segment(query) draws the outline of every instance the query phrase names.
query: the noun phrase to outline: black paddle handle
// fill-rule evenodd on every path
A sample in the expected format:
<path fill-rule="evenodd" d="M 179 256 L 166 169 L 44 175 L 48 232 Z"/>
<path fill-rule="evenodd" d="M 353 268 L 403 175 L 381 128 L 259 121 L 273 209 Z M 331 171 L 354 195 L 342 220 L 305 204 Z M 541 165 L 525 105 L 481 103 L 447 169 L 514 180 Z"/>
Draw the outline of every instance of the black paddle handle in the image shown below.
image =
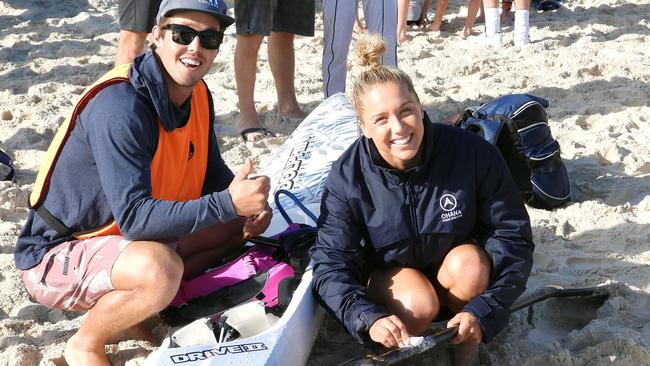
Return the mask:
<path fill-rule="evenodd" d="M 432 334 L 423 337 L 422 342 L 419 346 L 411 347 L 395 348 L 378 355 L 369 354 L 365 356 L 360 357 L 349 360 L 339 365 L 340 366 L 369 366 L 390 365 L 432 348 L 439 344 L 450 341 L 457 333 L 459 326 L 452 326 L 452 327 L 440 329 Z"/>
<path fill-rule="evenodd" d="M 512 313 L 527 307 L 550 298 L 557 297 L 584 297 L 602 294 L 605 294 L 605 286 L 595 287 L 577 288 L 565 289 L 561 287 L 552 286 L 548 286 L 539 289 L 527 295 L 521 297 L 508 309 Z"/>

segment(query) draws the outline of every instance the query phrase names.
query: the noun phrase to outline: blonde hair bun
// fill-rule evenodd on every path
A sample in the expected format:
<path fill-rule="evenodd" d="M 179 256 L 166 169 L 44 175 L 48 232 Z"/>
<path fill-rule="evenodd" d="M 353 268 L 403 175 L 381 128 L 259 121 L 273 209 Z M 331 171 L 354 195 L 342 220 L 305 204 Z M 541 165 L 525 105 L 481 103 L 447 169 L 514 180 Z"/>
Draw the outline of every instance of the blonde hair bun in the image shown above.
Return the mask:
<path fill-rule="evenodd" d="M 354 52 L 355 56 L 351 61 L 351 73 L 353 77 L 357 76 L 362 73 L 381 65 L 381 59 L 385 51 L 384 41 L 379 34 L 365 34 L 359 38 L 356 44 Z"/>
<path fill-rule="evenodd" d="M 350 96 L 350 100 L 358 113 L 362 111 L 363 106 L 361 98 L 369 91 L 373 89 L 376 85 L 394 82 L 402 86 L 411 93 L 419 100 L 413 86 L 413 84 L 409 76 L 395 67 L 386 66 L 381 63 L 381 58 L 385 51 L 384 41 L 379 34 L 368 34 L 360 37 L 355 46 L 354 56 L 350 62 L 351 65 L 350 74 L 352 81 L 352 88 Z"/>

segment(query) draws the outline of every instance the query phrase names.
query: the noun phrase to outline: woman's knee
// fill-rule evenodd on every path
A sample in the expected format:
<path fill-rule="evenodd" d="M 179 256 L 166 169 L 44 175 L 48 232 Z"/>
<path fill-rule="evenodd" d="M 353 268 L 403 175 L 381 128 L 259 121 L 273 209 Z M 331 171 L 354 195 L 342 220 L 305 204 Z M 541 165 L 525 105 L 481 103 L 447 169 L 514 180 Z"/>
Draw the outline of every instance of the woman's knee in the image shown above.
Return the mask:
<path fill-rule="evenodd" d="M 472 293 L 475 295 L 482 293 L 488 287 L 490 276 L 490 262 L 487 253 L 481 248 L 472 244 L 463 244 L 451 250 L 445 259 L 440 269 L 438 278 L 442 286 L 448 289 L 457 288 L 462 288 L 464 293 Z"/>
<path fill-rule="evenodd" d="M 406 297 L 401 299 L 403 306 L 403 312 L 400 317 L 400 318 L 405 324 L 410 334 L 420 334 L 429 328 L 432 322 L 438 315 L 440 308 L 439 301 L 435 293 L 410 292 Z"/>
<path fill-rule="evenodd" d="M 393 268 L 386 270 L 379 270 L 374 272 L 369 283 L 369 296 L 372 300 L 385 306 L 392 313 L 398 316 L 405 324 L 411 334 L 418 334 L 427 329 L 440 310 L 440 304 L 434 288 L 427 277 L 419 271 L 411 268 Z"/>

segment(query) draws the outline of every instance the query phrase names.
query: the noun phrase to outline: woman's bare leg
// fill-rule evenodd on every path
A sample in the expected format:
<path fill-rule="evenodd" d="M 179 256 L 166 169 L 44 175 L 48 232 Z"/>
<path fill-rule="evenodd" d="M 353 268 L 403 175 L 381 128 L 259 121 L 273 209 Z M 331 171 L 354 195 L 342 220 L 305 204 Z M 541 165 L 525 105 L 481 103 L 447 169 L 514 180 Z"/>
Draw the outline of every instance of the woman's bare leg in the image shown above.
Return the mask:
<path fill-rule="evenodd" d="M 421 333 L 430 327 L 432 321 L 438 314 L 440 307 L 437 295 L 433 286 L 425 275 L 416 269 L 400 267 L 386 269 L 380 269 L 373 271 L 368 284 L 368 295 L 371 301 L 384 305 L 389 312 L 397 316 L 406 326 L 409 334 L 416 335 Z"/>

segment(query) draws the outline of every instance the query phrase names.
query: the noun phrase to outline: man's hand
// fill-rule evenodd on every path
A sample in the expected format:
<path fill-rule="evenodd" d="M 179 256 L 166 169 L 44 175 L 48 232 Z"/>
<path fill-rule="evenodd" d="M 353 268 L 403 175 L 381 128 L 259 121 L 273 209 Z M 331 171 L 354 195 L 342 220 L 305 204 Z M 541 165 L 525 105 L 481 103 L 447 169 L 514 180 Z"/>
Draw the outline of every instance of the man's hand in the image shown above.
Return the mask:
<path fill-rule="evenodd" d="M 483 332 L 477 319 L 470 313 L 461 311 L 448 321 L 447 328 L 458 324 L 458 333 L 451 342 L 453 344 L 458 344 L 467 342 L 477 344 L 481 342 L 483 336 Z"/>
<path fill-rule="evenodd" d="M 236 213 L 240 216 L 247 217 L 260 215 L 264 211 L 267 206 L 267 202 L 270 189 L 270 179 L 266 176 L 259 176 L 248 179 L 248 176 L 253 169 L 253 164 L 251 159 L 247 158 L 243 167 L 239 170 L 228 188 Z"/>
<path fill-rule="evenodd" d="M 266 209 L 256 216 L 250 216 L 247 220 L 244 225 L 244 233 L 245 237 L 253 237 L 261 234 L 267 229 L 270 224 L 272 217 L 272 211 L 267 203 Z"/>
<path fill-rule="evenodd" d="M 410 336 L 407 332 L 406 327 L 398 317 L 393 315 L 376 320 L 369 329 L 370 338 L 374 341 L 380 343 L 387 348 L 391 348 L 408 345 Z"/>

